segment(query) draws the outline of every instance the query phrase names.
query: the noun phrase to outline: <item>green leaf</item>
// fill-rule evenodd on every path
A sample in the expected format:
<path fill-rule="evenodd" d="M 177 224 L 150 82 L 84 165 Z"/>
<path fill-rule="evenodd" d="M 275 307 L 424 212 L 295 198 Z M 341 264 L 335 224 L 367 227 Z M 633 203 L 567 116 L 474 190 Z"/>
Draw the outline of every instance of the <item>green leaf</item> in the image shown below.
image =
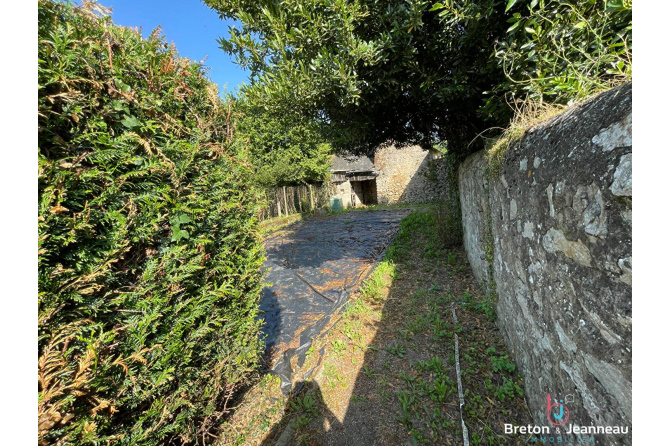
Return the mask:
<path fill-rule="evenodd" d="M 141 125 L 140 124 L 136 117 L 132 116 L 124 115 L 124 119 L 121 122 L 125 127 L 129 129 L 133 129 L 138 127 Z"/>
<path fill-rule="evenodd" d="M 122 102 L 118 100 L 114 100 L 110 102 L 110 104 L 115 111 L 124 111 L 128 114 L 128 107 Z"/>
<path fill-rule="evenodd" d="M 506 32 L 509 33 L 519 27 L 522 22 L 523 21 L 518 21 L 508 28 Z"/>
<path fill-rule="evenodd" d="M 130 92 L 132 90 L 130 86 L 125 83 L 120 79 L 114 79 L 114 82 L 117 88 L 126 93 Z"/>
<path fill-rule="evenodd" d="M 607 0 L 605 12 L 608 13 L 619 11 L 625 9 L 623 4 L 623 0 L 609 0 L 608 2 Z"/>
<path fill-rule="evenodd" d="M 509 11 L 517 2 L 519 0 L 509 0 L 507 6 L 505 10 L 505 12 Z"/>
<path fill-rule="evenodd" d="M 171 240 L 171 241 L 176 242 L 182 239 L 182 238 L 187 239 L 190 237 L 188 232 L 184 230 L 182 230 L 177 227 L 173 227 L 172 230 L 173 230 L 173 234 Z"/>

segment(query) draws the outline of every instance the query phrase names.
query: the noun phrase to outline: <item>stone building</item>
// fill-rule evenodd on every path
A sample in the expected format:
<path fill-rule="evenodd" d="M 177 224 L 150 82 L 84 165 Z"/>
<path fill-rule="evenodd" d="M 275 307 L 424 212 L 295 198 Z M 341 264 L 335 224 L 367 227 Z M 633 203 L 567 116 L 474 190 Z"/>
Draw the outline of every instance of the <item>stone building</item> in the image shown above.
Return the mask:
<path fill-rule="evenodd" d="M 349 156 L 342 157 L 334 155 L 331 162 L 330 173 L 331 171 L 332 196 L 340 199 L 343 207 L 356 207 L 362 205 L 378 204 L 378 202 L 376 182 L 380 172 L 374 165 L 373 158 L 364 156 L 356 157 Z"/>
<path fill-rule="evenodd" d="M 422 203 L 436 200 L 438 192 L 436 182 L 431 180 L 431 173 L 434 177 L 436 163 L 432 162 L 440 158 L 438 151 L 424 150 L 418 146 L 398 147 L 391 145 L 378 149 L 373 156 L 333 156 L 331 163 L 331 183 L 333 187 L 332 196 L 340 199 L 344 207 L 354 207 L 373 204 Z"/>

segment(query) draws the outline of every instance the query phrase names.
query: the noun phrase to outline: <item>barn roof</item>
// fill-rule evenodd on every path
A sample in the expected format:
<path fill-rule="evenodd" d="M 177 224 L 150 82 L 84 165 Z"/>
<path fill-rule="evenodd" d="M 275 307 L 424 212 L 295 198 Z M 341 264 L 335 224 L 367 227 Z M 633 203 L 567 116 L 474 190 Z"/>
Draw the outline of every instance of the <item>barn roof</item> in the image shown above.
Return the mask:
<path fill-rule="evenodd" d="M 332 172 L 367 172 L 376 170 L 372 157 L 364 156 L 360 156 L 342 155 L 344 156 L 333 155 L 331 162 L 331 166 L 329 170 Z"/>

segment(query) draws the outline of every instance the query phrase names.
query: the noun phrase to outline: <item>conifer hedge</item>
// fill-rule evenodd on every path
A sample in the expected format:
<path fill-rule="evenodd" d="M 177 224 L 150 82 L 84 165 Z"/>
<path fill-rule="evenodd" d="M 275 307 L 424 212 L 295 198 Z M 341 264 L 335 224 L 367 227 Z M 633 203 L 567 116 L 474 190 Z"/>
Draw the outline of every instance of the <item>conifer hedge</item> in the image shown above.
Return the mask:
<path fill-rule="evenodd" d="M 261 348 L 256 319 L 263 253 L 257 229 L 258 194 L 251 184 L 249 167 L 237 156 L 230 106 L 218 97 L 216 87 L 206 79 L 202 65 L 183 58 L 155 31 L 147 41 L 135 30 L 115 26 L 96 3 L 83 2 L 82 8 L 49 0 L 39 0 L 38 205 L 39 248 L 38 381 L 39 444 L 175 444 L 205 442 L 212 426 L 224 414 L 231 395 L 255 369 Z"/>

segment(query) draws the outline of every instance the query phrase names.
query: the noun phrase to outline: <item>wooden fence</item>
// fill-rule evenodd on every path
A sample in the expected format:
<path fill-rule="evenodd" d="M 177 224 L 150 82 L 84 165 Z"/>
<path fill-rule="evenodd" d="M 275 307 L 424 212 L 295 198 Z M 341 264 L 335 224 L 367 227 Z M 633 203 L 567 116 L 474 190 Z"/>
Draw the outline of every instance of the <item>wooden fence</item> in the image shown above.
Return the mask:
<path fill-rule="evenodd" d="M 260 222 L 271 218 L 285 216 L 293 214 L 313 211 L 320 208 L 328 208 L 331 195 L 331 188 L 329 182 L 322 185 L 310 185 L 287 186 L 265 189 L 265 200 L 266 204 L 260 212 L 259 218 Z"/>

